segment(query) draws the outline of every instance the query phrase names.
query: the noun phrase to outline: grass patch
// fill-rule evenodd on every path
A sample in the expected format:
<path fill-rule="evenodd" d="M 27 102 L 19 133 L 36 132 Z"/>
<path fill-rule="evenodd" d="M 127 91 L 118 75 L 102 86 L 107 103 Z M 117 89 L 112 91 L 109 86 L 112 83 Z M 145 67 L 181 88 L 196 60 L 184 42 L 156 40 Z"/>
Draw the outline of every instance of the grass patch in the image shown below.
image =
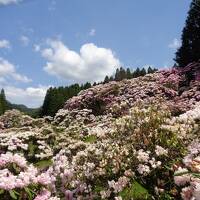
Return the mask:
<path fill-rule="evenodd" d="M 88 143 L 92 143 L 96 142 L 97 138 L 95 135 L 90 135 L 88 136 L 83 139 L 83 141 Z"/>
<path fill-rule="evenodd" d="M 28 156 L 34 156 L 35 152 L 36 148 L 37 150 L 37 145 L 34 145 L 33 142 L 30 142 L 28 145 Z"/>
<path fill-rule="evenodd" d="M 44 169 L 52 165 L 53 163 L 54 162 L 50 159 L 46 160 L 42 160 L 36 163 L 35 164 L 36 167 L 40 169 Z"/>
<path fill-rule="evenodd" d="M 134 181 L 130 187 L 126 188 L 121 192 L 119 194 L 122 198 L 124 200 L 128 200 L 132 199 L 137 200 L 145 200 L 150 199 L 150 196 L 147 190 L 141 185 L 136 181 Z"/>

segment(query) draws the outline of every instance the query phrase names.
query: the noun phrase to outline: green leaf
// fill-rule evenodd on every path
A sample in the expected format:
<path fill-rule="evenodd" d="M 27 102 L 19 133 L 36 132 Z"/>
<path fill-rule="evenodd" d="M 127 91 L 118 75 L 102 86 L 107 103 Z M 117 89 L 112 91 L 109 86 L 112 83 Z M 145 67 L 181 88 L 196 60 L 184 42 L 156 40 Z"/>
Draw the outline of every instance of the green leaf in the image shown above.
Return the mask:
<path fill-rule="evenodd" d="M 164 167 L 169 170 L 171 171 L 172 170 L 170 166 L 169 168 L 166 164 Z"/>
<path fill-rule="evenodd" d="M 30 188 L 25 187 L 24 189 L 28 195 L 29 200 L 32 200 L 32 194 L 30 190 L 28 189 Z"/>
<path fill-rule="evenodd" d="M 200 173 L 192 173 L 193 176 L 197 178 L 200 178 Z"/>
<path fill-rule="evenodd" d="M 10 190 L 9 193 L 12 199 L 17 199 L 17 198 L 16 194 L 14 190 Z"/>
<path fill-rule="evenodd" d="M 177 172 L 179 173 L 175 173 L 174 176 L 181 176 L 187 174 L 192 174 L 189 172 Z"/>
<path fill-rule="evenodd" d="M 2 189 L 0 189 L 0 195 L 4 193 L 5 191 Z"/>

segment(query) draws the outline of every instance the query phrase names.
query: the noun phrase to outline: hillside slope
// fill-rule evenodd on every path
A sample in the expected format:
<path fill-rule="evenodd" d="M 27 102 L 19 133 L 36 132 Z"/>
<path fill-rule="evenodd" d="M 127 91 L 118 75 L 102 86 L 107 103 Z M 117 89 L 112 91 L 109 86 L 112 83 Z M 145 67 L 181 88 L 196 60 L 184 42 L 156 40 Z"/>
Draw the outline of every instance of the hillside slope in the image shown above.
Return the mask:
<path fill-rule="evenodd" d="M 117 200 L 144 199 L 200 199 L 200 141 L 200 85 L 198 72 L 200 68 L 199 63 L 194 63 L 186 68 L 161 71 L 134 79 L 99 85 L 83 91 L 79 95 L 68 100 L 63 109 L 59 110 L 54 118 L 48 117 L 37 119 L 33 119 L 15 110 L 9 111 L 0 117 L 0 154 L 0 187 L 2 191 L 0 195 L 1 199 L 9 199 L 13 191 L 17 199 L 48 199 L 53 200 L 64 199 L 68 200 L 77 199 L 113 199 Z M 192 71 L 192 76 L 188 77 L 188 70 Z M 26 174 L 26 180 L 23 176 L 19 174 Z M 4 171 L 9 171 L 8 175 Z"/>

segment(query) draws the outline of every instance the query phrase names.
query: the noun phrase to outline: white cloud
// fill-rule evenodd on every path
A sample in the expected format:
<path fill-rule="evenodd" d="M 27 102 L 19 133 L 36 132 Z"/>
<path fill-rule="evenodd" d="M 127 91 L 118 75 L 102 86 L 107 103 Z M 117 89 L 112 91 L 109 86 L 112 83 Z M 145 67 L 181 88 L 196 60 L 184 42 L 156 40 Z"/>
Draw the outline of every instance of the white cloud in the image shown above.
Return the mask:
<path fill-rule="evenodd" d="M 16 81 L 18 81 L 26 83 L 33 81 L 32 80 L 25 76 L 17 73 L 13 73 L 12 76 Z"/>
<path fill-rule="evenodd" d="M 23 0 L 0 0 L 0 5 L 7 5 L 12 4 L 16 4 L 22 1 Z"/>
<path fill-rule="evenodd" d="M 168 45 L 168 47 L 175 50 L 179 48 L 181 45 L 180 39 L 179 41 L 177 38 L 174 38 L 172 42 Z"/>
<path fill-rule="evenodd" d="M 8 40 L 2 39 L 4 40 L 0 40 L 0 48 L 5 48 L 9 49 L 11 46 L 10 47 L 10 42 Z"/>
<path fill-rule="evenodd" d="M 15 86 L 8 84 L 13 82 L 13 80 L 14 80 L 27 83 L 31 81 L 31 79 L 27 78 L 27 77 L 16 72 L 15 66 L 8 61 L 0 57 L 0 88 L 4 88 L 5 90 L 6 96 L 9 101 L 13 103 L 26 105 L 30 107 L 40 107 L 44 99 L 46 92 L 46 90 L 50 87 L 48 86 L 28 87 L 24 89 L 23 88 L 19 88 Z"/>
<path fill-rule="evenodd" d="M 0 58 L 0 77 L 3 77 L 11 74 L 15 72 L 14 66 L 6 60 L 5 60 L 2 58 Z"/>
<path fill-rule="evenodd" d="M 27 36 L 23 35 L 20 37 L 20 40 L 23 46 L 28 46 L 30 41 L 30 40 Z"/>
<path fill-rule="evenodd" d="M 103 80 L 106 75 L 110 76 L 115 72 L 116 68 L 120 66 L 120 62 L 115 56 L 112 50 L 98 47 L 92 43 L 85 44 L 80 48 L 80 52 L 78 53 L 72 50 L 71 50 L 60 41 L 56 40 L 49 40 L 48 43 L 49 47 L 40 51 L 42 55 L 47 61 L 46 65 L 44 68 L 45 71 L 52 75 L 69 80 L 74 81 L 82 82 L 89 81 L 99 81 Z"/>
<path fill-rule="evenodd" d="M 19 104 L 23 104 L 29 106 L 27 107 L 35 108 L 41 106 L 43 102 L 47 89 L 51 86 L 41 86 L 41 85 L 37 87 L 31 87 L 25 88 L 25 89 L 12 86 L 6 86 L 4 87 L 7 99 L 11 102 L 14 103 Z"/>
<path fill-rule="evenodd" d="M 0 77 L 1 79 L 12 78 L 17 81 L 26 82 L 24 83 L 31 82 L 31 79 L 27 78 L 27 77 L 16 72 L 15 67 L 15 66 L 8 61 L 0 57 Z"/>
<path fill-rule="evenodd" d="M 95 36 L 96 32 L 97 31 L 93 28 L 92 28 L 89 33 L 90 36 Z"/>

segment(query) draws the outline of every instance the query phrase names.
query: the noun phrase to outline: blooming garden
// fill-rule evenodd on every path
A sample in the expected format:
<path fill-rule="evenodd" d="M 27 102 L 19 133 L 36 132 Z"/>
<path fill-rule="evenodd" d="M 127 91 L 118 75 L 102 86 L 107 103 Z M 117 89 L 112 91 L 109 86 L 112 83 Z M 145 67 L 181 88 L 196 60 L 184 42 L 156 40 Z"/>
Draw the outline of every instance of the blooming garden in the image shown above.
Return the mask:
<path fill-rule="evenodd" d="M 185 79 L 184 73 L 177 69 L 170 69 L 134 79 L 98 85 L 82 92 L 77 96 L 67 101 L 63 109 L 59 110 L 54 118 L 46 117 L 39 119 L 34 119 L 16 110 L 7 111 L 4 115 L 0 116 L 0 199 L 41 200 L 74 200 L 113 199 L 118 200 L 169 199 L 200 200 L 200 102 L 200 83 L 194 80 L 180 93 L 180 85 Z"/>

